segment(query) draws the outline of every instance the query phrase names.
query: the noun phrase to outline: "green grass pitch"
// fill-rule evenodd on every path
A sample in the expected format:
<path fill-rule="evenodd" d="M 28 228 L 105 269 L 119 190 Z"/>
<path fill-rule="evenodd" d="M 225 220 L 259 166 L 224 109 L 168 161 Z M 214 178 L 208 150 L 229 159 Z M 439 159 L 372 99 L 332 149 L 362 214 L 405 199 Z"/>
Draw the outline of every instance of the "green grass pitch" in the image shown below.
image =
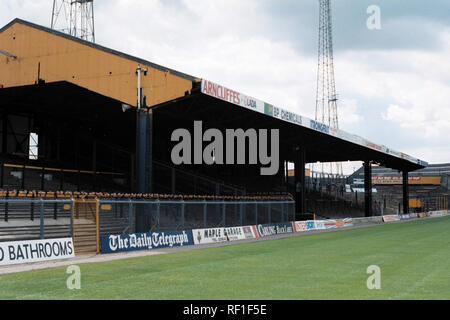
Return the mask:
<path fill-rule="evenodd" d="M 174 299 L 228 299 L 273 299 L 277 300 L 298 299 L 450 299 L 450 216 L 373 227 L 307 235 L 282 239 L 195 250 L 97 263 L 81 264 L 81 290 L 68 290 L 66 284 L 68 275 L 63 267 L 11 274 L 0 275 L 0 299 Z M 381 267 L 381 290 L 368 290 L 366 283 L 368 278 L 367 269 L 371 264 Z"/>

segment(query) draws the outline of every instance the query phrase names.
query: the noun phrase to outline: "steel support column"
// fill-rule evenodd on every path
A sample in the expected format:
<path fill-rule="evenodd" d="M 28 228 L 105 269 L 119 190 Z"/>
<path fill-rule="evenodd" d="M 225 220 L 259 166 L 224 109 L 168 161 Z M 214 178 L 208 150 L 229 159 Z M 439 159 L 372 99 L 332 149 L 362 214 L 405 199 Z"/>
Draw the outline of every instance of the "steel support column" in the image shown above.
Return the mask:
<path fill-rule="evenodd" d="M 365 199 L 365 216 L 367 217 L 371 217 L 372 215 L 372 173 L 371 164 L 369 161 L 365 161 L 364 164 L 364 179 Z"/>
<path fill-rule="evenodd" d="M 146 143 L 146 160 L 145 158 L 146 164 L 146 193 L 153 193 L 153 110 L 150 109 L 147 114 Z"/>
<path fill-rule="evenodd" d="M 149 111 L 142 109 L 137 110 L 136 123 L 137 127 L 136 136 L 136 176 L 137 184 L 136 188 L 138 193 L 153 193 L 153 161 L 152 157 L 153 153 L 153 114 L 151 110 Z M 135 216 L 136 226 L 136 230 L 140 231 L 143 230 L 148 230 L 151 228 L 150 224 L 151 208 L 148 206 L 136 206 L 136 212 Z"/>
<path fill-rule="evenodd" d="M 96 191 L 97 187 L 97 141 L 94 139 L 92 142 L 92 162 L 93 180 L 93 191 Z"/>
<path fill-rule="evenodd" d="M 295 195 L 296 213 L 303 214 L 305 213 L 305 156 L 306 152 L 304 147 L 297 147 L 295 154 L 295 160 L 294 165 L 295 179 L 294 183 L 295 189 Z"/>
<path fill-rule="evenodd" d="M 404 170 L 403 173 L 403 212 L 404 214 L 408 214 L 409 212 L 409 186 L 408 171 Z"/>
<path fill-rule="evenodd" d="M 3 111 L 2 120 L 2 153 L 6 155 L 8 152 L 8 115 L 7 111 Z"/>
<path fill-rule="evenodd" d="M 3 188 L 4 186 L 4 165 L 3 161 L 0 165 L 0 187 Z"/>
<path fill-rule="evenodd" d="M 137 189 L 136 189 L 138 193 L 146 193 L 146 181 L 147 183 L 146 174 L 146 150 L 147 145 L 146 141 L 147 133 L 146 126 L 147 128 L 147 118 L 145 113 L 141 110 L 137 110 L 136 125 L 137 123 L 136 140 L 136 159 L 137 163 L 136 165 Z"/>
<path fill-rule="evenodd" d="M 171 170 L 171 190 L 172 194 L 176 194 L 176 170 L 177 169 L 173 168 Z"/>
<path fill-rule="evenodd" d="M 137 193 L 146 193 L 146 185 L 147 181 L 146 176 L 146 149 L 147 145 L 146 140 L 147 134 L 146 126 L 147 128 L 147 120 L 146 113 L 141 109 L 137 109 L 136 112 L 136 184 L 135 188 Z M 148 226 L 146 224 L 146 217 L 145 212 L 147 211 L 144 205 L 135 205 L 134 220 L 134 227 L 137 232 L 145 232 L 149 230 Z"/>

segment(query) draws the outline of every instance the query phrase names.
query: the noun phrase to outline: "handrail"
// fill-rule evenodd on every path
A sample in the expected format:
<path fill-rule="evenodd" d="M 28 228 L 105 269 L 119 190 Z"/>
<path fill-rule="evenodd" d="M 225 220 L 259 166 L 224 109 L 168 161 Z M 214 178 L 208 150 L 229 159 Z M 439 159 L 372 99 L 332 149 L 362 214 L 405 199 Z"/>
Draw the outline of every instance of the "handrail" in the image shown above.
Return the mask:
<path fill-rule="evenodd" d="M 2 54 L 8 57 L 13 59 L 17 59 L 17 56 L 16 56 L 5 51 L 1 49 L 0 50 L 0 54 Z"/>
<path fill-rule="evenodd" d="M 236 200 L 232 201 L 218 200 L 175 200 L 155 199 L 151 201 L 149 200 L 122 200 L 102 199 L 98 199 L 100 204 L 131 204 L 129 203 L 136 204 L 162 204 L 160 203 L 169 204 L 206 204 L 222 204 L 232 205 L 237 204 L 292 204 L 296 202 L 293 200 L 279 200 L 281 201 L 271 200 L 273 201 L 267 200 L 258 201 L 252 200 L 248 200 L 240 201 Z"/>
<path fill-rule="evenodd" d="M 97 198 L 104 199 L 112 198 L 127 199 L 141 199 L 145 200 L 154 199 L 181 199 L 186 200 L 190 199 L 193 200 L 200 199 L 221 200 L 230 201 L 234 200 L 243 201 L 241 200 L 256 201 L 264 200 L 271 201 L 293 201 L 292 195 L 288 194 L 280 194 L 237 196 L 227 196 L 205 195 L 184 195 L 162 194 L 147 194 L 125 193 L 112 193 L 94 192 L 86 193 L 88 192 L 56 191 L 57 192 L 47 191 L 49 192 L 30 190 L 0 190 L 0 198 L 5 197 L 29 198 L 33 197 L 50 198 L 65 198 L 86 199 L 93 200 Z"/>
<path fill-rule="evenodd" d="M 70 169 L 56 168 L 43 167 L 35 166 L 24 165 L 10 164 L 4 163 L 3 166 L 6 167 L 25 169 L 40 170 L 50 171 L 61 172 L 77 173 L 90 174 L 97 174 L 112 175 L 116 175 L 121 176 L 125 175 L 124 173 L 110 172 L 97 171 L 83 170 Z"/>
<path fill-rule="evenodd" d="M 219 184 L 230 188 L 237 189 L 241 191 L 246 191 L 245 187 L 240 186 L 225 182 L 224 180 L 214 180 L 214 178 L 201 174 L 196 174 L 183 169 L 178 168 L 157 160 L 153 160 L 153 163 L 160 166 L 170 169 L 173 169 L 184 174 L 189 176 L 215 184 Z"/>

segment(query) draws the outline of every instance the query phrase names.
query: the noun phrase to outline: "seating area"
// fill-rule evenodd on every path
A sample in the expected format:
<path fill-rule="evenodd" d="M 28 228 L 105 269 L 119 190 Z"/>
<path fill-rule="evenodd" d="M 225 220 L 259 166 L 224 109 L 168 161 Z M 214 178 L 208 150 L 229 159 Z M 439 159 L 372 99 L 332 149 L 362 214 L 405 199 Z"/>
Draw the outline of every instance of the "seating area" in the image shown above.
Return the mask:
<path fill-rule="evenodd" d="M 45 203 L 43 206 L 43 213 L 42 217 L 43 225 L 41 225 L 40 205 L 30 202 L 25 201 L 23 202 L 8 202 L 0 203 L 0 241 L 9 241 L 39 239 L 42 237 L 49 238 L 56 238 L 69 237 L 71 234 L 71 211 L 61 203 Z"/>
<path fill-rule="evenodd" d="M 3 226 L 0 222 L 0 242 L 26 240 L 35 240 L 41 238 L 41 231 L 39 225 L 31 226 Z M 61 225 L 49 225 L 45 227 L 45 237 L 46 239 L 70 237 L 71 233 L 70 224 L 63 224 Z"/>
<path fill-rule="evenodd" d="M 257 193 L 244 196 L 195 195 L 154 194 L 126 193 L 91 192 L 53 191 L 19 190 L 0 190 L 0 198 L 31 198 L 54 199 L 58 199 L 62 198 L 67 199 L 132 199 L 153 200 L 157 199 L 166 200 L 209 200 L 232 201 L 278 201 L 293 200 L 292 194 L 280 192 L 274 193 Z"/>
<path fill-rule="evenodd" d="M 360 201 L 359 202 L 352 198 L 348 198 L 347 194 L 341 194 L 332 191 L 331 193 L 324 191 L 319 191 L 312 189 L 306 193 L 306 204 L 307 212 L 314 213 L 321 218 L 330 219 L 352 217 L 364 217 L 364 203 Z"/>
<path fill-rule="evenodd" d="M 101 172 L 85 170 L 79 170 L 63 168 L 54 165 L 46 166 L 40 165 L 4 163 L 0 163 L 0 188 L 6 190 L 38 190 L 42 191 L 55 190 L 60 190 L 77 191 L 86 190 L 90 191 L 94 190 L 98 191 L 111 190 L 123 191 L 127 190 L 124 184 L 123 174 L 115 172 Z"/>
<path fill-rule="evenodd" d="M 416 211 L 418 212 L 439 210 L 437 200 L 441 197 L 450 197 L 450 191 L 444 187 L 439 185 L 409 185 L 409 191 L 410 199 L 419 199 L 422 206 L 417 208 L 411 207 L 409 211 Z M 378 193 L 374 197 L 374 201 L 377 201 L 383 204 L 384 214 L 397 214 L 399 210 L 403 211 L 403 190 L 401 185 L 379 185 L 377 187 Z"/>

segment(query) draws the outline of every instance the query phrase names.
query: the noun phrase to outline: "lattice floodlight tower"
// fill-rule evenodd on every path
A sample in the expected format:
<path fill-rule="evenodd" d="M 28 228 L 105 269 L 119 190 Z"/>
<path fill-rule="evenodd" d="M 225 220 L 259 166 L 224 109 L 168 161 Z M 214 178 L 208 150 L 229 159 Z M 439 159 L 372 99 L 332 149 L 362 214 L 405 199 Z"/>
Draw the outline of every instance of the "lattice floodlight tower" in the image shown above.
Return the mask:
<path fill-rule="evenodd" d="M 338 98 L 336 91 L 334 69 L 333 52 L 332 19 L 330 0 L 319 0 L 320 11 L 319 16 L 319 33 L 318 56 L 317 88 L 316 99 L 315 120 L 328 125 L 332 129 L 339 129 L 337 104 Z M 342 163 L 331 163 L 326 165 L 322 164 L 322 173 L 329 172 L 327 173 L 343 175 Z"/>
<path fill-rule="evenodd" d="M 53 8 L 51 26 L 52 29 L 64 32 L 84 40 L 92 42 L 95 42 L 94 21 L 94 13 L 93 0 L 53 0 Z"/>

